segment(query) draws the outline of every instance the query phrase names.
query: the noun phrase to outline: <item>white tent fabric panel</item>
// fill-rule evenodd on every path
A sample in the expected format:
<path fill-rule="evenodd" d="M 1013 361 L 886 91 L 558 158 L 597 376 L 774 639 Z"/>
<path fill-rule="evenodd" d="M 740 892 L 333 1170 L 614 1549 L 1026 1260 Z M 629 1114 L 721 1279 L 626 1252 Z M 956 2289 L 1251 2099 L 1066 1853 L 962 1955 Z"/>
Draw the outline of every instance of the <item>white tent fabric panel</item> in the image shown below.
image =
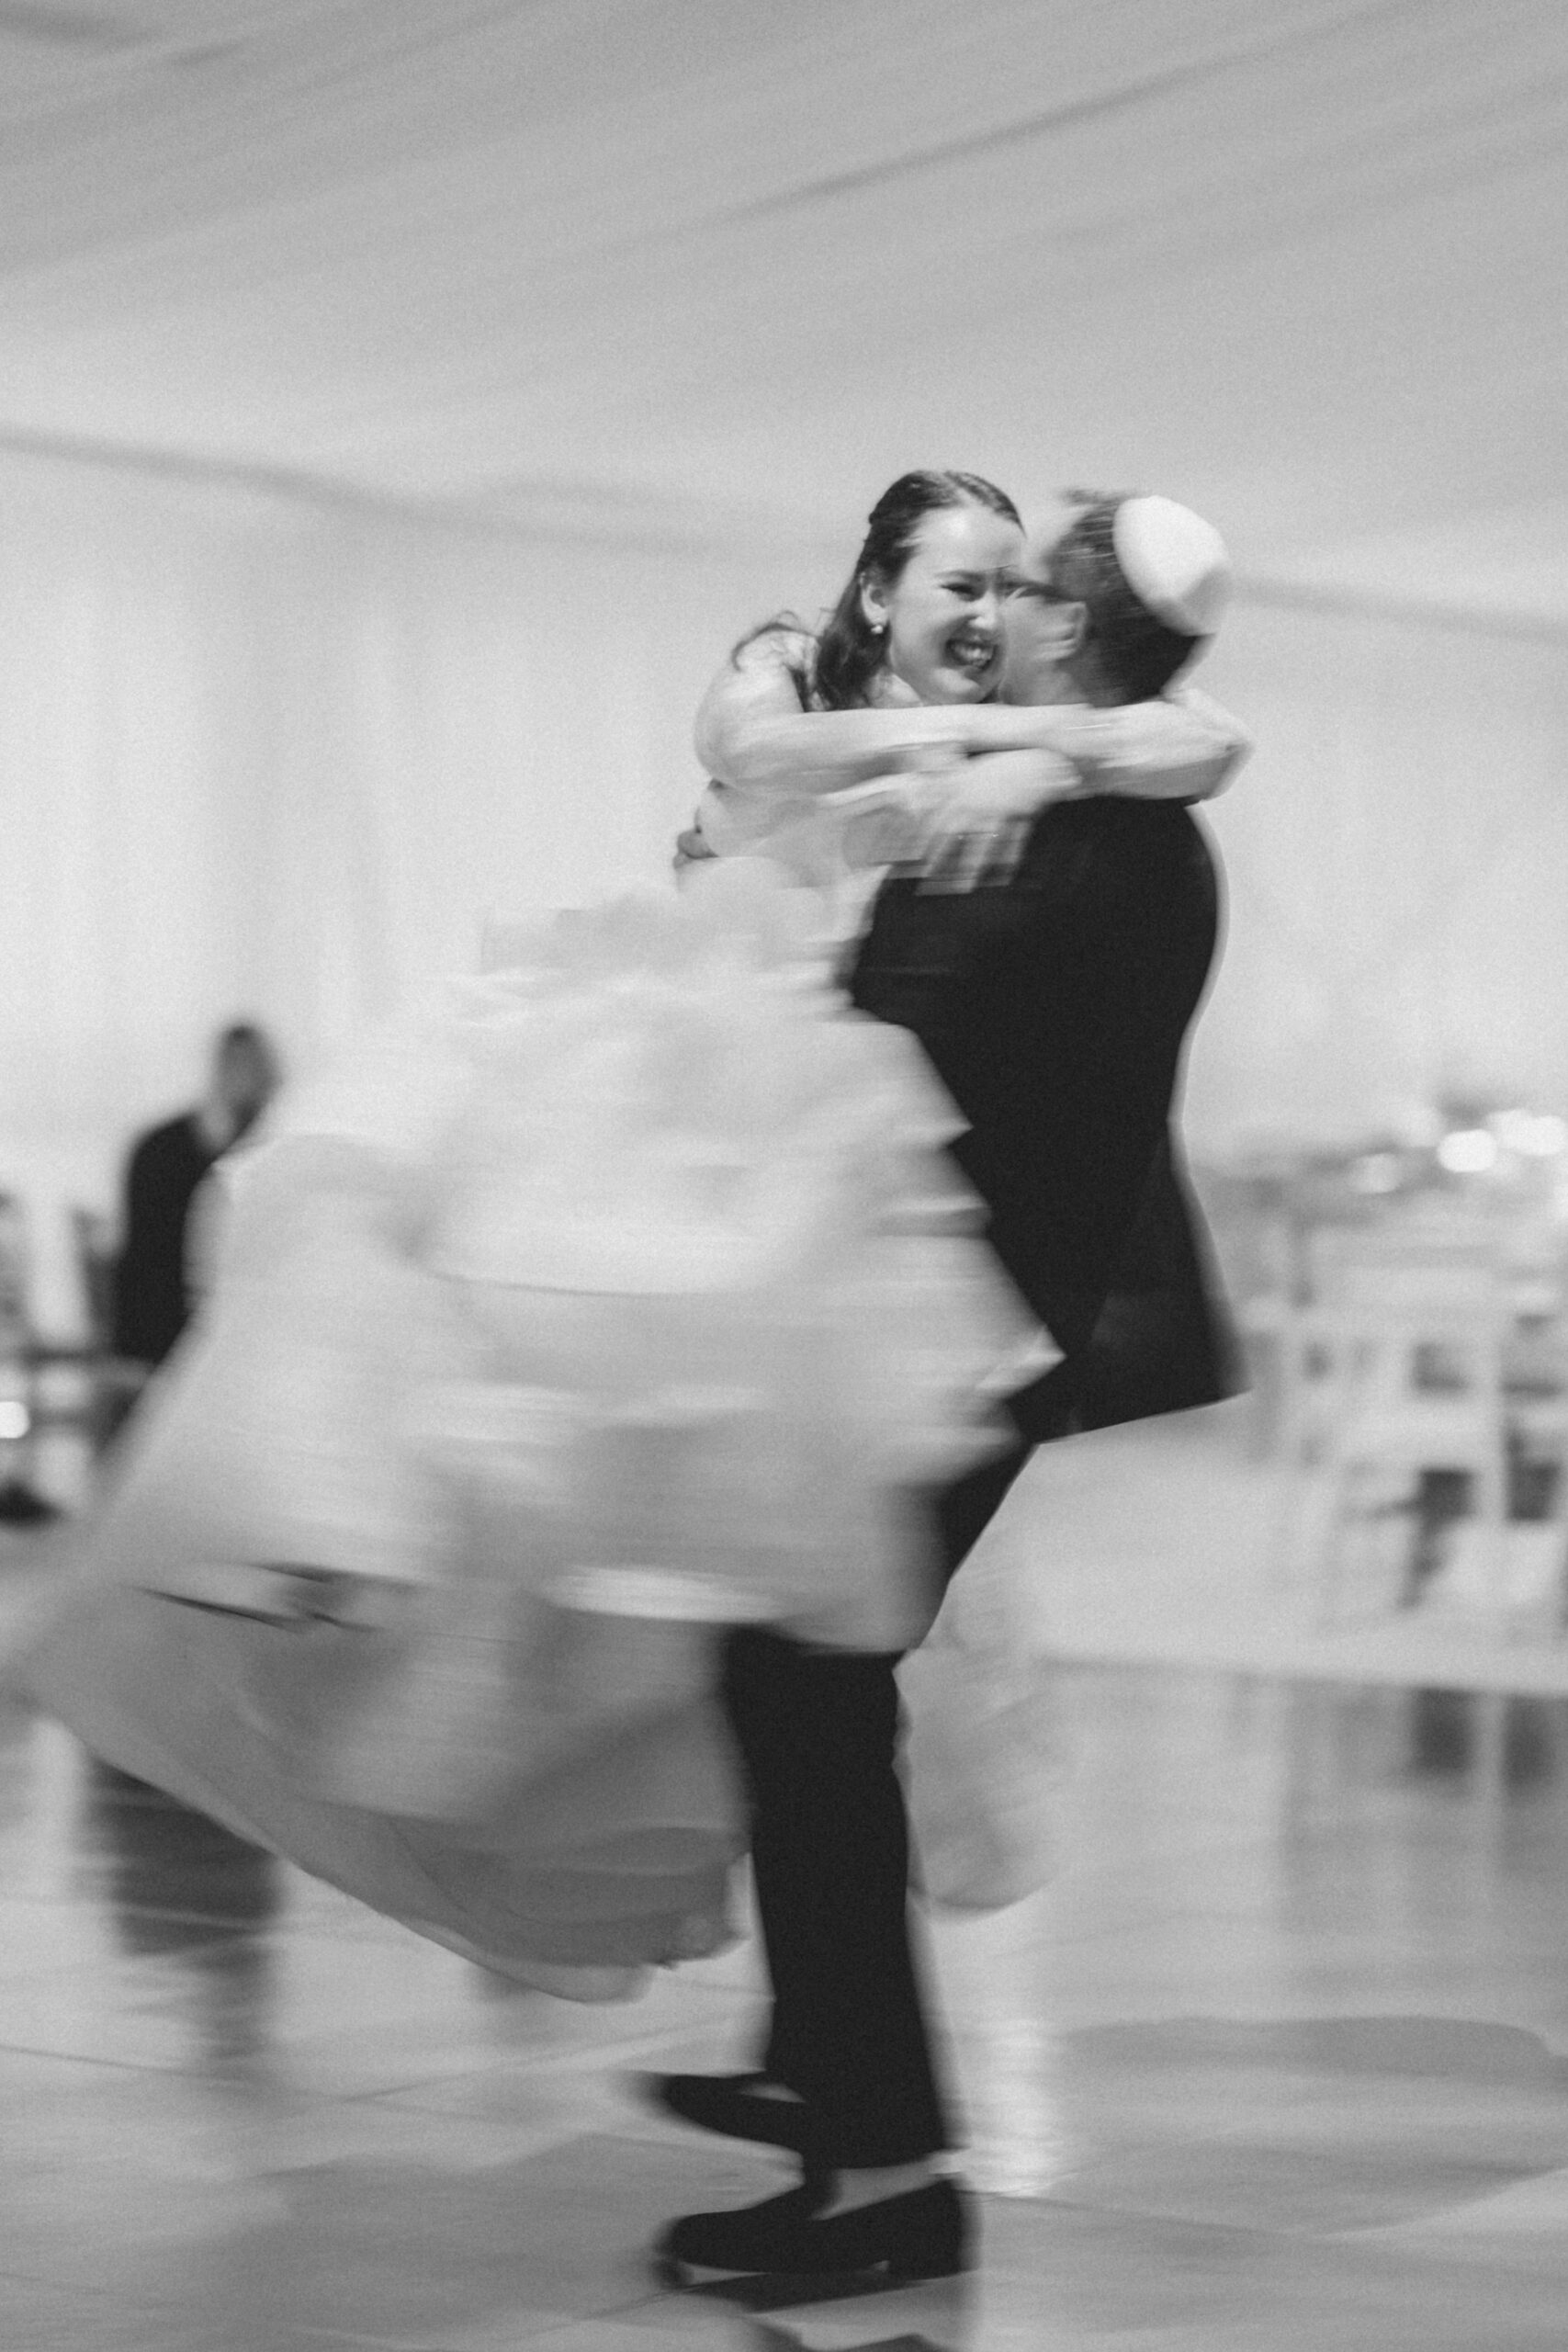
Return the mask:
<path fill-rule="evenodd" d="M 547 0 L 450 6 L 433 0 L 106 0 L 73 6 L 0 6 L 0 435 L 295 473 L 528 522 L 626 523 L 689 536 L 839 531 L 902 464 L 956 461 L 987 469 L 1026 500 L 1062 479 L 1163 487 L 1216 514 L 1250 573 L 1566 616 L 1563 222 L 1568 220 L 1568 28 L 1557 0 L 976 0 L 962 11 L 919 0 Z"/>
<path fill-rule="evenodd" d="M 1224 1152 L 1250 1139 L 1313 1146 L 1421 1134 L 1445 1098 L 1568 1111 L 1568 959 L 1562 955 L 1568 882 L 1568 673 L 1559 637 L 1356 612 L 1281 597 L 1241 600 L 1202 678 L 1257 725 L 1259 750 L 1235 788 L 1207 812 L 1227 871 L 1228 935 L 1215 989 L 1196 1033 L 1186 1117 L 1201 1148 Z"/>

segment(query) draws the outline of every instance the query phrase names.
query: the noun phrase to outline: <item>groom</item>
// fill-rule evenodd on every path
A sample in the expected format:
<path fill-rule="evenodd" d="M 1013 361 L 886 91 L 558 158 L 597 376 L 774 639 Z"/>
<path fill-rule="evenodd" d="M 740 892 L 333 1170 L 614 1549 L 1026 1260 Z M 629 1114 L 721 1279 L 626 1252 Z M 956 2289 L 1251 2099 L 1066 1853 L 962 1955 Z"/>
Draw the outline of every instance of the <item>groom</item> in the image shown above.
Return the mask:
<path fill-rule="evenodd" d="M 1037 817 L 1008 888 L 945 897 L 897 880 L 881 891 L 852 984 L 859 1006 L 913 1029 L 970 1125 L 955 1153 L 990 1211 L 990 1239 L 1010 1273 L 1063 1351 L 1064 1362 L 1012 1406 L 1023 1433 L 1033 1441 L 1213 1401 L 1230 1391 L 1228 1344 L 1211 1306 L 1204 1249 L 1184 1183 L 1170 1116 L 1186 1037 L 1218 949 L 1219 890 L 1213 860 L 1201 828 L 1182 804 L 1100 797 L 1055 803 Z M 1188 510 L 1161 498 L 1075 499 L 1034 536 L 1009 605 L 1006 699 L 1022 704 L 1070 701 L 1103 707 L 1152 699 L 1176 678 L 1214 631 L 1228 589 L 1228 567 L 1218 535 Z M 961 786 L 946 820 L 957 831 L 967 823 Z"/>
<path fill-rule="evenodd" d="M 881 888 L 851 982 L 857 1005 L 915 1033 L 969 1125 L 954 1151 L 987 1210 L 992 1247 L 1063 1352 L 1054 1372 L 1010 1401 L 1017 1443 L 934 1498 L 942 1571 L 952 1577 L 1039 1442 L 1071 1430 L 1215 1400 L 1229 1391 L 1224 1351 L 1168 1125 L 1186 1037 L 1218 944 L 1218 880 L 1203 834 L 1181 804 L 1096 797 L 1055 802 L 1033 819 L 1022 856 L 1005 886 L 950 893 L 896 877 Z M 796 2150 L 806 2162 L 802 2188 L 750 2211 L 690 2216 L 667 2233 L 662 2252 L 673 2264 L 758 2271 L 953 2270 L 967 2260 L 964 2209 L 932 2161 L 950 2141 L 907 1928 L 907 1823 L 897 1771 L 897 1658 L 818 1652 L 776 1634 L 746 1628 L 729 1636 L 723 1691 L 751 1798 L 755 1886 L 774 2000 L 760 2071 L 738 2077 L 670 2076 L 658 2086 L 664 2106 L 706 2129 Z M 1078 497 L 1034 539 L 1009 609 L 1009 700 L 1113 706 L 1156 696 L 1213 636 L 1229 585 L 1219 537 L 1194 514 L 1160 498 Z M 961 854 L 998 821 L 959 781 L 942 820 Z"/>

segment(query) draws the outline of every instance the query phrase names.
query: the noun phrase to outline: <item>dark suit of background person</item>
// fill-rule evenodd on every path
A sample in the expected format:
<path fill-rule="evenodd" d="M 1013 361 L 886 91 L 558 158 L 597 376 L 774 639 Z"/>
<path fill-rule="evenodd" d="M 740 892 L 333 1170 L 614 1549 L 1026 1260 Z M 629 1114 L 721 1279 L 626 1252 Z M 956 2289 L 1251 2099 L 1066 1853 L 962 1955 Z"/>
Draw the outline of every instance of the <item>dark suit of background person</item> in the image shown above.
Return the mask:
<path fill-rule="evenodd" d="M 265 1034 L 252 1023 L 237 1023 L 224 1030 L 214 1043 L 208 1091 L 199 1104 L 141 1135 L 129 1155 L 123 1183 L 122 1246 L 114 1270 L 111 1346 L 115 1357 L 153 1371 L 170 1353 L 190 1317 L 192 1304 L 188 1259 L 192 1204 L 200 1185 L 218 1159 L 250 1130 L 279 1083 L 277 1059 Z"/>
<path fill-rule="evenodd" d="M 1052 804 L 1035 820 L 1015 876 L 1007 886 L 947 895 L 898 877 L 884 884 L 853 968 L 850 992 L 858 1007 L 914 1032 L 970 1125 L 954 1152 L 988 1211 L 990 1242 L 1063 1352 L 1062 1363 L 1010 1403 L 1019 1442 L 934 1498 L 943 1581 L 966 1556 L 1038 1441 L 1216 1400 L 1233 1391 L 1230 1345 L 1205 1277 L 1205 1253 L 1169 1125 L 1186 1036 L 1208 982 L 1220 934 L 1218 875 L 1201 829 L 1183 805 L 1098 797 Z M 950 2143 L 908 1939 L 908 1833 L 897 1773 L 897 1658 L 818 1653 L 763 1631 L 733 1633 L 727 1648 L 726 1702 L 741 1740 L 753 1812 L 755 1879 L 774 1999 L 761 2071 L 806 2100 L 805 2136 L 839 2165 L 898 2166 Z M 1144 672 L 1107 687 L 1100 632 L 1118 623 L 1145 654 L 1163 627 L 1133 598 L 1110 549 L 1116 501 L 1088 509 L 1100 536 L 1099 560 L 1080 566 L 1089 700 L 1132 702 L 1160 689 Z M 1198 638 L 1165 629 L 1172 674 Z M 1045 562 L 1042 594 L 1061 602 Z M 1018 697 L 1061 700 L 1059 686 Z"/>

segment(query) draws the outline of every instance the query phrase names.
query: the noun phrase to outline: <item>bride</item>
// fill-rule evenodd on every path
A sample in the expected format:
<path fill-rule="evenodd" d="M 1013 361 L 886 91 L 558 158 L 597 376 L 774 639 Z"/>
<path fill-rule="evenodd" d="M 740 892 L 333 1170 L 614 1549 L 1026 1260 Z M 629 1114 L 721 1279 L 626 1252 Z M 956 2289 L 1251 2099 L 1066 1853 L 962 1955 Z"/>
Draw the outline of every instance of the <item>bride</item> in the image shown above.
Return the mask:
<path fill-rule="evenodd" d="M 1001 527 L 981 570 L 931 579 L 930 613 L 866 624 L 903 666 L 863 665 L 855 707 L 819 710 L 826 637 L 807 694 L 769 716 L 801 647 L 775 632 L 739 657 L 750 751 L 728 760 L 726 696 L 709 697 L 698 738 L 732 774 L 703 810 L 730 854 L 689 876 L 689 888 L 541 922 L 503 969 L 454 984 L 283 1104 L 265 1140 L 231 1167 L 207 1303 L 148 1401 L 81 1548 L 80 1566 L 13 1671 L 96 1752 L 498 1973 L 587 1999 L 635 1992 L 648 1967 L 716 1951 L 733 1937 L 728 1879 L 748 1835 L 717 1698 L 716 1631 L 751 1623 L 848 1657 L 908 1650 L 929 1625 L 934 1593 L 907 1498 L 999 1452 L 989 1400 L 1037 1329 L 965 1223 L 964 1196 L 940 1148 L 961 1124 L 909 1036 L 851 1011 L 833 980 L 834 933 L 815 883 L 932 854 L 937 812 L 961 808 L 987 863 L 1030 794 L 1070 791 L 1124 763 L 1151 780 L 1235 759 L 1224 725 L 1170 706 L 1163 752 L 1126 726 L 995 707 L 996 607 L 1021 539 L 1009 502 L 962 493 L 940 512 L 983 511 Z"/>

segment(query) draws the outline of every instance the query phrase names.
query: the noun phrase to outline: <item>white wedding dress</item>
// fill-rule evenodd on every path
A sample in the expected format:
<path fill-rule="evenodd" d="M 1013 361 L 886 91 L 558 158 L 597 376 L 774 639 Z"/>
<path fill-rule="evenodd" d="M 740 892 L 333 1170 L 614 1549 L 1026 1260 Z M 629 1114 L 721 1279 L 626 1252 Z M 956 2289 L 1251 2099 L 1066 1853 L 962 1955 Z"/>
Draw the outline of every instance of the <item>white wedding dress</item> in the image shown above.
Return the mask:
<path fill-rule="evenodd" d="M 97 1754 L 499 1973 L 587 1999 L 633 1992 L 649 1967 L 714 1951 L 733 1936 L 727 1888 L 746 1834 L 714 1679 L 721 1627 L 762 1619 L 820 1644 L 886 1650 L 918 1645 L 934 1611 L 910 1490 L 941 1483 L 998 1443 L 987 1400 L 1033 1328 L 994 1264 L 940 1147 L 959 1123 L 911 1037 L 852 1012 L 830 982 L 817 900 L 769 861 L 717 860 L 689 887 L 540 922 L 501 971 L 460 983 L 280 1103 L 267 1139 L 227 1168 L 213 1276 L 197 1322 L 144 1400 L 65 1591 L 54 1596 L 11 1671 Z M 931 1792 L 933 1833 L 963 1860 L 952 1786 Z M 975 1731 L 950 1721 L 925 1742 L 945 1758 Z"/>

